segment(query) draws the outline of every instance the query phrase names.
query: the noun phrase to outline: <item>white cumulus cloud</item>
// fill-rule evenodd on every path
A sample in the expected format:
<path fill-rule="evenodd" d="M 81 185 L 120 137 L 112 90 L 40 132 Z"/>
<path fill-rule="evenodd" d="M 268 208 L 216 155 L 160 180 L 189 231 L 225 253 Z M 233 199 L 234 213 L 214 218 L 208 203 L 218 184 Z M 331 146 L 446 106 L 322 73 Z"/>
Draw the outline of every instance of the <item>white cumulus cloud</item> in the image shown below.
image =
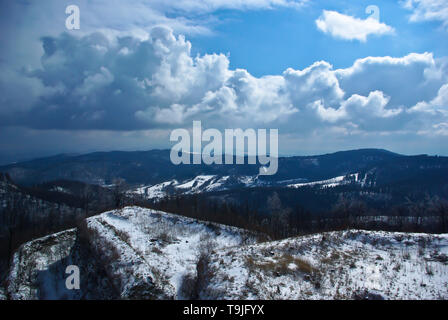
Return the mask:
<path fill-rule="evenodd" d="M 324 10 L 322 14 L 315 22 L 318 29 L 323 32 L 331 35 L 334 37 L 346 40 L 357 40 L 362 42 L 366 42 L 368 35 L 378 35 L 393 34 L 395 29 L 371 17 L 366 18 L 368 19 L 361 19 L 333 11 Z"/>
<path fill-rule="evenodd" d="M 148 39 L 118 36 L 112 40 L 100 33 L 77 37 L 67 34 L 42 39 L 43 51 L 40 67 L 19 73 L 12 77 L 10 73 L 0 75 L 0 101 L 7 102 L 0 105 L 0 127 L 19 126 L 33 130 L 110 131 L 168 130 L 175 127 L 189 128 L 193 120 L 201 120 L 205 128 L 278 128 L 281 133 L 296 137 L 312 136 L 314 141 L 348 135 L 357 141 L 366 135 L 389 136 L 395 134 L 410 134 L 424 136 L 440 136 L 445 133 L 448 120 L 448 83 L 445 60 L 435 59 L 432 53 L 411 53 L 402 57 L 368 57 L 356 60 L 348 68 L 336 69 L 327 61 L 318 61 L 302 69 L 287 68 L 282 74 L 258 77 L 243 69 L 230 69 L 229 56 L 221 54 L 192 55 L 191 43 L 182 35 L 176 35 L 170 28 L 156 27 L 150 31 Z M 28 98 L 12 90 L 19 82 L 27 85 Z"/>
<path fill-rule="evenodd" d="M 409 18 L 410 22 L 431 21 L 441 21 L 444 27 L 448 27 L 448 0 L 407 0 L 402 2 L 402 5 L 407 9 L 413 11 Z"/>

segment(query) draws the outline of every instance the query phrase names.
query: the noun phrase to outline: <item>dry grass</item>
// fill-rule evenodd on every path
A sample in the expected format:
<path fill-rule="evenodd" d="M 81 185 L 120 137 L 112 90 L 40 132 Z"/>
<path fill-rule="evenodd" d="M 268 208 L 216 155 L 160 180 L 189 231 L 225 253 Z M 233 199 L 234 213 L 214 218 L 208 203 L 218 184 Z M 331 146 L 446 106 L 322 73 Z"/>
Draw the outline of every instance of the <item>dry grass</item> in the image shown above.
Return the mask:
<path fill-rule="evenodd" d="M 260 270 L 265 273 L 276 273 L 277 275 L 281 275 L 290 274 L 298 271 L 307 274 L 311 274 L 315 272 L 315 268 L 307 261 L 303 259 L 287 254 L 285 254 L 279 257 L 273 259 L 276 261 L 255 261 L 250 255 L 246 260 L 246 264 L 251 271 Z"/>

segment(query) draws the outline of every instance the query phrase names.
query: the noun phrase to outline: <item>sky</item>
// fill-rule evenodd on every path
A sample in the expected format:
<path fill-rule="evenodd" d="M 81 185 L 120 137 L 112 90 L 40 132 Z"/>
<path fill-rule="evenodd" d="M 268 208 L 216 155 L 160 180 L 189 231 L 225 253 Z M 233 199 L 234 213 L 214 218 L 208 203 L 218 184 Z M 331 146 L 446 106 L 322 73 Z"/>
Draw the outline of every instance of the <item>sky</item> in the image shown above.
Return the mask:
<path fill-rule="evenodd" d="M 2 0 L 0 7 L 0 164 L 61 153 L 79 153 L 114 150 L 145 150 L 171 147 L 170 132 L 176 128 L 191 129 L 193 121 L 200 120 L 204 128 L 279 129 L 279 154 L 284 155 L 307 155 L 361 148 L 382 148 L 405 154 L 448 154 L 448 0 L 327 1 L 305 0 L 179 0 L 175 1 L 149 0 Z M 70 4 L 79 7 L 80 29 L 67 30 L 66 21 L 71 16 L 65 10 Z"/>

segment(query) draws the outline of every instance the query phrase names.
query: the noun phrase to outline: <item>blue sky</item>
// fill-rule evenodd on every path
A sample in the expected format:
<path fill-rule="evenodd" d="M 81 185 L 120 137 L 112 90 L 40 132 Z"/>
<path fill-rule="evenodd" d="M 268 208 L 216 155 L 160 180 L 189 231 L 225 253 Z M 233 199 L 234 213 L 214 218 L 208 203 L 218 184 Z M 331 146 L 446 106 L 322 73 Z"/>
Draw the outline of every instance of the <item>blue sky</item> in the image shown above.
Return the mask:
<path fill-rule="evenodd" d="M 190 38 L 194 48 L 193 52 L 202 54 L 216 52 L 230 53 L 230 68 L 245 68 L 257 77 L 268 74 L 279 74 L 289 67 L 298 68 L 304 68 L 319 60 L 329 61 L 336 68 L 344 68 L 350 66 L 356 59 L 368 56 L 403 56 L 411 52 L 433 52 L 437 56 L 448 56 L 448 41 L 440 41 L 447 37 L 446 30 L 440 27 L 440 22 L 429 21 L 422 23 L 409 23 L 408 19 L 410 12 L 394 1 L 378 1 L 374 2 L 380 9 L 380 19 L 397 30 L 396 35 L 379 37 L 373 36 L 365 43 L 357 41 L 342 41 L 322 33 L 315 26 L 315 21 L 321 14 L 324 9 L 337 11 L 361 18 L 368 18 L 365 8 L 373 2 L 369 0 L 359 1 L 318 1 L 318 3 L 310 3 L 304 8 L 297 10 L 282 8 L 275 10 L 241 11 L 229 10 L 220 10 L 214 14 L 221 22 L 214 26 L 212 36 L 194 36 Z"/>
<path fill-rule="evenodd" d="M 53 154 L 107 150 L 145 150 L 155 148 L 170 148 L 169 133 L 175 128 L 191 128 L 193 120 L 201 120 L 205 128 L 279 128 L 281 154 L 313 154 L 359 148 L 383 148 L 406 154 L 448 154 L 448 0 L 346 1 L 281 0 L 180 0 L 176 1 L 64 0 L 24 1 L 4 0 L 0 6 L 1 49 L 0 56 L 0 163 Z M 80 30 L 67 30 L 65 8 L 75 2 L 80 8 Z M 379 21 L 365 12 L 369 4 L 379 8 Z"/>

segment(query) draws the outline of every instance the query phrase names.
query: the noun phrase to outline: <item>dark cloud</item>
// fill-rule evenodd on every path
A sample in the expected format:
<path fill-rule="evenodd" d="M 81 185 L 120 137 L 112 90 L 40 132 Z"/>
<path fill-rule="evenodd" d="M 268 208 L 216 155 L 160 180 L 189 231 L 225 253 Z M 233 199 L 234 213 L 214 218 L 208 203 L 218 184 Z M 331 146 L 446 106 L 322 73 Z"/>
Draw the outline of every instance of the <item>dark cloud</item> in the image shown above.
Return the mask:
<path fill-rule="evenodd" d="M 369 57 L 355 61 L 350 68 L 335 70 L 329 62 L 319 61 L 302 70 L 287 69 L 282 74 L 258 77 L 243 69 L 229 70 L 229 57 L 222 54 L 191 55 L 191 43 L 178 31 L 188 29 L 191 23 L 176 19 L 163 20 L 167 27 L 148 25 L 139 29 L 134 26 L 144 24 L 144 18 L 133 9 L 121 4 L 125 21 L 121 26 L 118 12 L 110 11 L 103 2 L 103 10 L 81 11 L 85 18 L 80 33 L 63 32 L 65 15 L 61 14 L 51 24 L 45 22 L 44 15 L 30 15 L 38 10 L 34 2 L 20 12 L 24 5 L 8 3 L 11 15 L 0 22 L 8 33 L 0 39 L 3 50 L 0 54 L 0 117 L 1 149 L 19 153 L 19 149 L 28 149 L 60 152 L 134 148 L 169 147 L 169 130 L 178 127 L 190 128 L 193 120 L 203 120 L 203 127 L 226 128 L 278 128 L 284 142 L 279 144 L 281 153 L 304 150 L 327 151 L 353 147 L 392 147 L 398 152 L 406 140 L 415 141 L 414 150 L 419 144 L 425 151 L 429 142 L 432 149 L 448 152 L 447 146 L 440 143 L 448 134 L 447 89 L 447 59 L 437 59 L 430 53 L 414 53 L 401 57 Z M 42 12 L 49 14 L 64 7 L 64 3 L 53 6 L 43 4 Z M 140 8 L 147 14 L 166 7 L 160 3 L 152 8 Z M 104 30 L 91 32 L 98 29 L 99 17 L 104 18 Z M 183 21 L 183 28 L 174 21 Z M 182 3 L 187 11 L 188 1 Z M 19 22 L 17 30 L 12 27 Z"/>
<path fill-rule="evenodd" d="M 110 37 L 98 32 L 79 37 L 64 33 L 56 37 L 41 37 L 43 49 L 40 68 L 16 71 L 12 77 L 2 77 L 2 97 L 7 103 L 2 104 L 0 124 L 22 126 L 37 129 L 84 130 L 137 130 L 186 126 L 193 120 L 204 120 L 206 126 L 222 128 L 228 126 L 256 127 L 273 126 L 288 132 L 300 133 L 330 126 L 338 126 L 357 131 L 394 131 L 412 129 L 418 119 L 425 117 L 427 123 L 430 119 L 428 110 L 412 109 L 417 103 L 434 100 L 440 88 L 447 80 L 441 71 L 445 64 L 438 63 L 430 53 L 411 54 L 401 58 L 369 58 L 357 60 L 350 68 L 336 70 L 327 62 L 318 62 L 303 70 L 288 69 L 282 75 L 257 78 L 244 70 L 230 70 L 227 56 L 215 54 L 191 57 L 191 43 L 181 35 L 176 36 L 168 27 L 154 27 L 145 41 L 129 36 Z M 20 91 L 14 90 L 20 80 L 24 80 Z M 27 99 L 19 92 L 25 90 Z"/>

